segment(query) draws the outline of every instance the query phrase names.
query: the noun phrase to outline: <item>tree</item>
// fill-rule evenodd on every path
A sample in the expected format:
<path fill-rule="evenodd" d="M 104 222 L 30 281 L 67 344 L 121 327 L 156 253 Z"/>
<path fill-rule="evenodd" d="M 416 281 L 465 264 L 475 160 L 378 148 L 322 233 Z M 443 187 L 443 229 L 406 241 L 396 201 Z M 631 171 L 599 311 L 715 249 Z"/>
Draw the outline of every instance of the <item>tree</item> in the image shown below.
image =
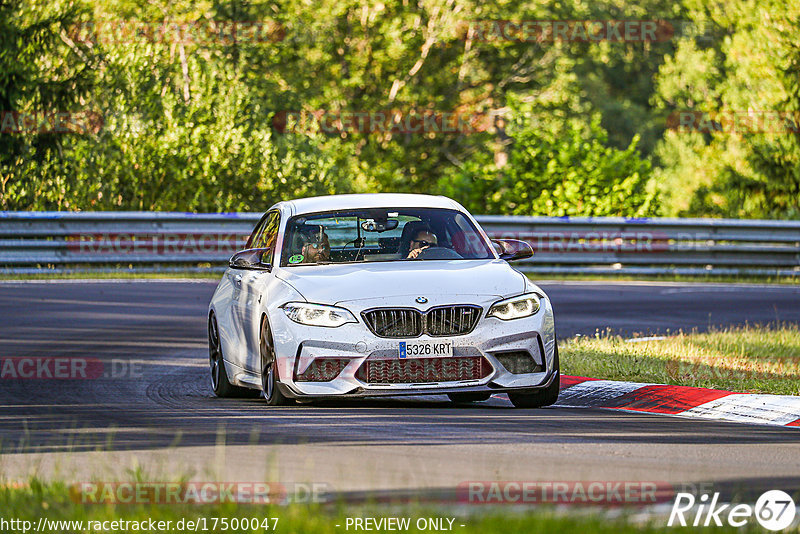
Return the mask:
<path fill-rule="evenodd" d="M 723 5 L 692 3 L 689 15 L 700 25 L 705 25 L 715 38 L 703 46 L 690 40 L 682 40 L 675 54 L 664 63 L 658 76 L 655 104 L 663 109 L 692 110 L 708 114 L 712 127 L 694 131 L 668 131 L 656 152 L 660 158 L 659 182 L 663 184 L 667 212 L 672 215 L 715 216 L 754 218 L 800 218 L 800 70 L 800 48 L 795 40 L 800 30 L 800 5 L 776 1 L 760 2 L 756 9 L 750 1 L 739 0 Z"/>
<path fill-rule="evenodd" d="M 510 123 L 507 130 L 512 141 L 508 162 L 500 168 L 493 162 L 491 151 L 477 151 L 467 162 L 444 181 L 445 193 L 463 200 L 469 210 L 479 213 L 525 215 L 576 216 L 648 216 L 658 213 L 658 203 L 655 186 L 651 181 L 649 162 L 641 158 L 636 146 L 637 138 L 624 150 L 609 146 L 606 132 L 600 127 L 598 114 L 588 125 L 577 119 L 555 120 L 551 114 L 537 115 L 530 113 L 531 106 L 511 105 Z"/>
<path fill-rule="evenodd" d="M 60 1 L 24 0 L 5 0 L 0 3 L 0 111 L 3 115 L 0 136 L 0 209 L 10 209 L 40 206 L 38 199 L 45 199 L 58 205 L 64 205 L 63 176 L 58 169 L 65 165 L 63 146 L 69 137 L 55 126 L 56 114 L 85 111 L 79 103 L 92 87 L 94 59 L 88 48 L 70 41 L 68 31 L 86 10 L 82 5 Z"/>

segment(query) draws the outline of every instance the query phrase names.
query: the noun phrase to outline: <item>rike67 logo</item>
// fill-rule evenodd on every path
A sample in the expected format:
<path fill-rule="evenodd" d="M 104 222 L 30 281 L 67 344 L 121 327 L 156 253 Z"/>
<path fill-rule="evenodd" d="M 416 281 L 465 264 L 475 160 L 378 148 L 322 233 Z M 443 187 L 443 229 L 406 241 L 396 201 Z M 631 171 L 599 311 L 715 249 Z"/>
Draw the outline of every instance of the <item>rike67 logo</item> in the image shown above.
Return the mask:
<path fill-rule="evenodd" d="M 777 490 L 770 490 L 761 495 L 754 505 L 723 503 L 719 502 L 720 493 L 714 493 L 712 497 L 707 494 L 702 494 L 698 500 L 691 493 L 678 493 L 669 516 L 668 526 L 715 526 L 722 527 L 725 523 L 734 527 L 742 527 L 746 525 L 754 518 L 765 529 L 772 531 L 779 531 L 788 527 L 793 523 L 797 511 L 792 497 L 783 491 Z"/>

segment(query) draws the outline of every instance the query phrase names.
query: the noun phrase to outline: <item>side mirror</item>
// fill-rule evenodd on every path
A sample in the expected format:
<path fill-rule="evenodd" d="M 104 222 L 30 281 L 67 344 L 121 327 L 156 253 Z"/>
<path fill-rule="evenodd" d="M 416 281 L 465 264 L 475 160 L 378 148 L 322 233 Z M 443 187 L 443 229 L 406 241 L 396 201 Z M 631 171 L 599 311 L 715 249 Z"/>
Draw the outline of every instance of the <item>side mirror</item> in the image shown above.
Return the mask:
<path fill-rule="evenodd" d="M 237 252 L 229 259 L 229 267 L 234 269 L 271 271 L 272 267 L 265 259 L 270 254 L 272 249 L 268 248 L 258 248 L 254 249 L 248 249 Z"/>
<path fill-rule="evenodd" d="M 495 239 L 491 241 L 494 244 L 501 259 L 508 261 L 515 261 L 529 258 L 533 256 L 534 252 L 530 244 L 524 241 L 512 239 Z"/>

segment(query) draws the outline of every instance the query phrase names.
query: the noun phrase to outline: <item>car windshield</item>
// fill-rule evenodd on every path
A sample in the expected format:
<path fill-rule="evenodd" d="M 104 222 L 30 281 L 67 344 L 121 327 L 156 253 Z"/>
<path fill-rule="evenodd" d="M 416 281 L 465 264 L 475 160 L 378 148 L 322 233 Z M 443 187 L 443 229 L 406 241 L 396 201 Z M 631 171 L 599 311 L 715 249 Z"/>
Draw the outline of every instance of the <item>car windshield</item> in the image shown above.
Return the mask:
<path fill-rule="evenodd" d="M 494 258 L 490 246 L 471 221 L 462 213 L 457 210 L 424 208 L 372 209 L 346 210 L 296 216 L 288 221 L 281 262 L 282 266 L 337 263 L 440 260 L 485 259 Z"/>

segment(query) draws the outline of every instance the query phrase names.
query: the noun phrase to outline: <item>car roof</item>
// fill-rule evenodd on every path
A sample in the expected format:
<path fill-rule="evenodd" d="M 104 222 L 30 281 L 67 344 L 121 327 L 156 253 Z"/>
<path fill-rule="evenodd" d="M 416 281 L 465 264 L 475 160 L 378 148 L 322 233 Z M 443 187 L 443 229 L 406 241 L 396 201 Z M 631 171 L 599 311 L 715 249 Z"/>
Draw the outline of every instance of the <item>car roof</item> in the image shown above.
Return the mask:
<path fill-rule="evenodd" d="M 456 202 L 446 197 L 429 195 L 397 193 L 375 193 L 373 194 L 348 194 L 323 196 L 297 199 L 278 203 L 273 208 L 289 207 L 294 215 L 344 209 L 383 208 L 402 208 L 406 207 L 455 209 L 460 211 L 464 209 Z"/>

